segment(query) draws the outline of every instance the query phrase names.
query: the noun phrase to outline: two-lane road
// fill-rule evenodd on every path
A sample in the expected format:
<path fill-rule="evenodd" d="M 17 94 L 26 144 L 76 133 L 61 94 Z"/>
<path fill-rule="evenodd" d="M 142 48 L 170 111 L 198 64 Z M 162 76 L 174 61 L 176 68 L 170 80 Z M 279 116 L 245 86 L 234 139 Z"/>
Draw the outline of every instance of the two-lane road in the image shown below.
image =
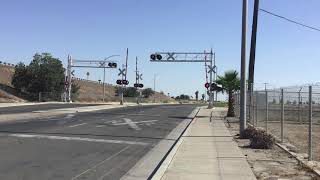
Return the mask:
<path fill-rule="evenodd" d="M 145 106 L 103 110 L 93 112 L 85 113 L 66 114 L 55 117 L 31 119 L 23 122 L 16 122 L 0 124 L 0 155 L 1 159 L 0 170 L 0 179 L 22 179 L 26 180 L 61 179 L 119 179 L 129 171 L 136 163 L 162 140 L 171 141 L 175 141 L 176 139 L 167 138 L 169 134 L 195 109 L 196 105 L 161 105 L 159 106 Z"/>

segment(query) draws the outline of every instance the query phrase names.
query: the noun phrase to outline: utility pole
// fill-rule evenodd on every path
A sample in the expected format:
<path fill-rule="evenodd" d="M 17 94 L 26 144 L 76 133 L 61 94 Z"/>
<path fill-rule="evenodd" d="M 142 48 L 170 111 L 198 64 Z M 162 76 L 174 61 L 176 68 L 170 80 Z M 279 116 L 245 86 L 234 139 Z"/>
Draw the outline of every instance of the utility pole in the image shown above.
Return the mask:
<path fill-rule="evenodd" d="M 247 0 L 243 0 L 242 15 L 242 33 L 241 52 L 241 75 L 240 94 L 240 137 L 246 128 L 246 41 L 247 21 L 247 5 L 248 1 Z"/>
<path fill-rule="evenodd" d="M 248 79 L 249 85 L 248 83 L 248 88 L 249 92 L 252 88 L 250 87 L 253 85 L 254 81 L 254 69 L 255 63 L 256 45 L 257 28 L 258 20 L 259 4 L 259 0 L 254 0 L 253 20 L 252 25 L 251 42 L 250 52 L 249 63 L 249 75 Z"/>

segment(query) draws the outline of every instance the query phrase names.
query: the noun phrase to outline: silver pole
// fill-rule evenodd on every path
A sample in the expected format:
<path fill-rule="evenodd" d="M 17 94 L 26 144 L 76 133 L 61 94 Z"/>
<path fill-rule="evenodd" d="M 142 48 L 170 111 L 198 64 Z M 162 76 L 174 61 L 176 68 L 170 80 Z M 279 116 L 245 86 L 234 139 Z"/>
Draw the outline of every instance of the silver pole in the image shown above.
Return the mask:
<path fill-rule="evenodd" d="M 105 102 L 105 67 L 104 67 L 104 75 L 103 75 L 103 98 L 102 98 L 103 102 Z M 105 66 L 105 65 L 104 65 Z"/>
<path fill-rule="evenodd" d="M 266 103 L 265 101 L 266 105 L 266 132 L 268 132 L 268 117 L 269 119 L 268 114 L 268 92 L 266 89 L 265 93 L 266 99 Z"/>
<path fill-rule="evenodd" d="M 71 96 L 71 86 L 72 88 L 71 82 L 71 78 L 72 80 L 71 75 L 72 59 L 71 55 L 68 55 L 68 65 L 67 70 L 68 80 L 67 78 L 68 84 L 68 102 L 72 103 Z"/>
<path fill-rule="evenodd" d="M 156 74 L 154 74 L 154 87 L 153 88 L 154 92 L 153 99 L 153 103 L 155 103 L 155 99 L 156 89 L 155 90 L 156 86 Z"/>
<path fill-rule="evenodd" d="M 309 128 L 308 143 L 308 159 L 310 162 L 313 158 L 312 149 L 312 86 L 309 86 L 309 117 L 308 115 L 309 119 Z"/>
<path fill-rule="evenodd" d="M 209 109 L 213 108 L 213 92 L 211 90 L 211 86 L 213 82 L 213 73 L 214 72 L 210 71 L 210 75 L 209 79 L 210 83 L 209 90 L 209 100 L 208 109 Z M 210 66 L 211 68 L 213 64 L 212 60 L 213 62 L 213 55 L 212 50 L 211 48 L 210 59 Z"/>
<path fill-rule="evenodd" d="M 247 21 L 247 0 L 243 0 L 242 17 L 242 34 L 241 53 L 241 75 L 240 94 L 240 136 L 242 133 L 246 128 L 246 41 Z"/>
<path fill-rule="evenodd" d="M 284 92 L 282 88 L 281 90 L 281 141 L 283 144 L 284 136 Z"/>

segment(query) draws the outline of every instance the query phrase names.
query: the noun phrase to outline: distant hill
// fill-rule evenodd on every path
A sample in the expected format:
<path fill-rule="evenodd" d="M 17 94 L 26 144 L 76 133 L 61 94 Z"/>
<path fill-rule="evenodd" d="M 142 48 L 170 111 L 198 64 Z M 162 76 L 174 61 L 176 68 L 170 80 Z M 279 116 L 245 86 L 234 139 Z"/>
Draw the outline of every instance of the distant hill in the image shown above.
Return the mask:
<path fill-rule="evenodd" d="M 20 102 L 24 101 L 23 95 L 19 94 L 14 88 L 11 83 L 12 77 L 14 73 L 14 68 L 12 65 L 8 65 L 0 64 L 0 102 Z M 95 102 L 102 101 L 102 88 L 103 90 L 102 84 L 96 81 L 90 81 L 78 78 L 75 78 L 75 82 L 80 86 L 79 95 L 76 99 L 76 101 Z M 109 84 L 105 84 L 105 101 L 116 101 L 120 98 L 115 95 L 116 86 Z M 174 101 L 169 97 L 163 94 L 156 92 L 155 97 L 156 101 L 167 102 Z M 153 95 L 147 99 L 143 99 L 143 101 L 153 101 Z M 135 101 L 135 98 L 125 98 L 126 101 Z M 45 93 L 41 96 L 45 96 Z"/>

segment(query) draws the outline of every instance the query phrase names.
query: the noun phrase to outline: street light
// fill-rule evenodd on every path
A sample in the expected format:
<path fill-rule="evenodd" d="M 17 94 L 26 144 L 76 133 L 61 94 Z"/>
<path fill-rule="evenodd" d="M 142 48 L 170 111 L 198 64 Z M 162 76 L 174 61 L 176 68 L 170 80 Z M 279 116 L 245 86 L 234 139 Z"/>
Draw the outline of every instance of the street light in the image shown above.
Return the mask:
<path fill-rule="evenodd" d="M 103 67 L 104 71 L 103 80 L 103 85 L 102 83 L 103 87 L 103 102 L 105 102 L 105 75 L 106 61 L 111 58 L 114 57 L 119 56 L 121 55 L 112 55 L 104 59 L 104 69 Z"/>

